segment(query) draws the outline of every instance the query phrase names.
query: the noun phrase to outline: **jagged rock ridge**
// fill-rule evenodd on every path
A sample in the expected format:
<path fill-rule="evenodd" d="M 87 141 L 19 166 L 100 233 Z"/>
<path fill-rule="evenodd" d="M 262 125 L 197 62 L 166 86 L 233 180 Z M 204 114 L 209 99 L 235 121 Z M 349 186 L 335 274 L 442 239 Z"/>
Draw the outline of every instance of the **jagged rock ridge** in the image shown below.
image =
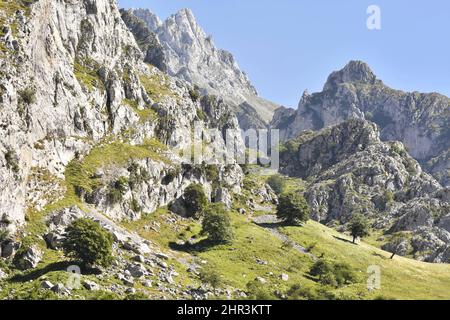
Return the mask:
<path fill-rule="evenodd" d="M 448 171 L 450 164 L 448 153 L 450 147 L 449 114 L 450 99 L 436 93 L 425 94 L 416 92 L 407 93 L 389 88 L 382 81 L 378 80 L 367 64 L 359 61 L 352 61 L 341 70 L 330 74 L 322 92 L 310 94 L 306 91 L 300 102 L 297 110 L 291 110 L 281 109 L 276 112 L 272 123 L 273 127 L 281 129 L 281 135 L 284 140 L 288 140 L 305 130 L 317 130 L 340 123 L 351 118 L 367 119 L 374 122 L 380 127 L 381 137 L 383 141 L 402 141 L 406 146 L 413 157 L 418 160 L 427 171 L 431 173 L 445 185 L 449 184 Z"/>
<path fill-rule="evenodd" d="M 232 54 L 224 50 L 216 49 L 211 36 L 207 36 L 197 22 L 192 12 L 188 9 L 183 9 L 163 22 L 149 10 L 145 9 L 122 11 L 128 26 L 132 26 L 129 16 L 133 15 L 145 23 L 150 31 L 157 35 L 165 56 L 165 67 L 169 74 L 180 78 L 200 87 L 204 93 L 221 96 L 236 106 L 236 110 L 241 126 L 245 129 L 252 127 L 266 127 L 272 119 L 274 112 L 279 106 L 259 97 L 255 89 L 245 73 L 241 71 Z M 133 32 L 138 40 L 145 33 L 132 27 Z"/>
<path fill-rule="evenodd" d="M 307 131 L 287 143 L 285 148 L 281 153 L 281 171 L 285 174 L 302 178 L 308 181 L 308 186 L 304 194 L 312 209 L 312 217 L 316 220 L 331 226 L 345 224 L 356 214 L 361 214 L 370 218 L 373 223 L 373 227 L 388 231 L 387 236 L 399 232 L 410 232 L 413 251 L 416 258 L 432 262 L 450 262 L 449 250 L 450 244 L 450 229 L 448 224 L 450 207 L 449 190 L 442 187 L 433 177 L 423 172 L 417 161 L 410 157 L 401 142 L 382 142 L 376 125 L 365 120 L 353 119 L 317 132 Z"/>

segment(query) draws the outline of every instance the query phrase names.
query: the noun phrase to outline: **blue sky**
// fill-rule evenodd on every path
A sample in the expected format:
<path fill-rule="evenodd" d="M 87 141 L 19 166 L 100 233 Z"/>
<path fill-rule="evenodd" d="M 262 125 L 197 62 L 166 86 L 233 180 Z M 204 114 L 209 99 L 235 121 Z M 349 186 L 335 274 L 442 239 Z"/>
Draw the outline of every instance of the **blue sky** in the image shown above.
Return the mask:
<path fill-rule="evenodd" d="M 296 107 L 304 89 L 314 92 L 320 91 L 329 74 L 345 65 L 349 60 L 358 59 L 368 63 L 380 79 L 390 86 L 407 91 L 439 92 L 450 96 L 450 1 L 444 0 L 412 1 L 404 0 L 276 0 L 119 0 L 120 7 L 149 8 L 163 19 L 182 8 L 190 7 L 207 34 L 212 34 L 216 45 L 233 53 L 242 69 L 247 73 L 262 97 L 287 106 Z M 368 5 L 377 4 L 381 10 L 381 30 L 370 31 L 366 26 Z"/>

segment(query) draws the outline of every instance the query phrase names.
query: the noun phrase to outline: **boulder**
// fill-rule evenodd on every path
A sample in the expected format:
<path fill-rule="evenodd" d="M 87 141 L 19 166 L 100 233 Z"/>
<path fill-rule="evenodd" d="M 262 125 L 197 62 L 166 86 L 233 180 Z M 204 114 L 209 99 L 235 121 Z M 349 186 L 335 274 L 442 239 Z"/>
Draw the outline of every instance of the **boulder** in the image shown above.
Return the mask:
<path fill-rule="evenodd" d="M 54 250 L 58 250 L 62 248 L 63 241 L 65 238 L 65 237 L 58 233 L 54 232 L 49 232 L 44 236 L 44 240 L 45 240 L 48 247 L 49 248 Z"/>
<path fill-rule="evenodd" d="M 41 288 L 46 289 L 51 289 L 55 286 L 49 281 L 43 281 L 41 284 Z"/>
<path fill-rule="evenodd" d="M 163 253 L 155 253 L 155 256 L 158 258 L 165 260 L 169 260 L 169 256 Z"/>
<path fill-rule="evenodd" d="M 151 250 L 148 245 L 143 242 L 140 242 L 128 241 L 124 243 L 123 244 L 124 249 L 131 251 L 139 255 L 143 255 L 144 256 L 149 254 L 150 252 L 151 254 Z"/>
<path fill-rule="evenodd" d="M 52 291 L 57 294 L 66 295 L 70 295 L 70 290 L 66 288 L 63 284 L 59 283 L 52 287 L 51 290 Z"/>
<path fill-rule="evenodd" d="M 100 290 L 100 286 L 95 282 L 89 280 L 85 280 L 83 284 L 83 285 L 87 290 L 92 291 L 96 291 Z"/>
<path fill-rule="evenodd" d="M 16 251 L 20 248 L 20 243 L 12 241 L 8 241 L 7 243 L 3 244 L 1 252 L 2 253 L 2 257 L 6 259 L 11 257 L 15 255 Z"/>
<path fill-rule="evenodd" d="M 222 203 L 229 209 L 231 209 L 232 205 L 232 198 L 228 189 L 227 188 L 219 187 L 221 188 L 217 188 L 215 195 L 214 201 L 217 203 Z"/>
<path fill-rule="evenodd" d="M 85 215 L 82 210 L 80 210 L 77 206 L 73 206 L 69 208 L 66 208 L 56 211 L 50 215 L 48 219 L 48 223 L 51 229 L 59 228 L 60 229 L 64 229 L 68 226 L 69 226 L 71 222 L 77 219 L 84 217 Z"/>
<path fill-rule="evenodd" d="M 257 277 L 255 280 L 260 283 L 262 284 L 266 284 L 267 282 L 267 280 L 265 278 L 261 277 Z"/>
<path fill-rule="evenodd" d="M 19 268 L 23 270 L 31 269 L 36 267 L 41 260 L 43 256 L 43 252 L 40 250 L 35 246 L 31 246 L 31 247 L 27 249 L 19 255 L 16 255 L 14 259 L 14 264 Z"/>
<path fill-rule="evenodd" d="M 152 286 L 152 281 L 150 280 L 146 280 L 148 279 L 144 280 L 140 283 L 145 287 L 151 288 Z"/>
<path fill-rule="evenodd" d="M 145 267 L 139 263 L 134 263 L 136 264 L 131 264 L 127 266 L 126 271 L 128 271 L 132 277 L 136 278 L 140 278 L 147 274 L 147 271 Z"/>

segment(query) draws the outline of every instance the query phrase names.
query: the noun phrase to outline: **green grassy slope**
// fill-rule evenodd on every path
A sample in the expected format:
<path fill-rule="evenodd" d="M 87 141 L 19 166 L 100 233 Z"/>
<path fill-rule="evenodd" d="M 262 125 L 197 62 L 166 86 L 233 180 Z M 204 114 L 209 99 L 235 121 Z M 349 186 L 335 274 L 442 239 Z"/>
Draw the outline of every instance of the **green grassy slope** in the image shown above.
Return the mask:
<path fill-rule="evenodd" d="M 450 299 L 450 265 L 431 264 L 396 256 L 392 261 L 390 258 L 391 254 L 364 242 L 352 245 L 350 237 L 312 221 L 301 227 L 283 227 L 279 229 L 294 242 L 311 249 L 311 253 L 318 257 L 323 256 L 336 262 L 344 262 L 350 265 L 358 275 L 359 282 L 339 289 L 326 288 L 339 296 L 355 299 L 373 299 L 381 297 L 389 299 Z M 283 242 L 265 229 L 253 223 L 249 217 L 233 213 L 233 223 L 237 239 L 230 245 L 225 245 L 203 250 L 174 250 L 178 255 L 207 261 L 222 277 L 224 284 L 244 290 L 247 283 L 259 276 L 267 280 L 269 290 L 285 292 L 293 284 L 310 287 L 320 287 L 307 273 L 313 262 L 312 258 L 293 249 L 282 249 Z M 199 224 L 191 220 L 183 222 L 176 227 L 165 225 L 158 215 L 153 215 L 145 222 L 141 221 L 128 224 L 128 227 L 137 231 L 143 236 L 166 248 L 171 243 L 190 238 L 200 230 Z M 371 292 L 367 289 L 368 267 L 374 265 L 379 266 L 381 270 L 381 289 Z M 144 230 L 144 225 L 149 225 L 155 220 L 162 226 L 158 233 Z M 289 274 L 288 282 L 281 281 L 279 277 L 282 273 Z M 256 264 L 257 259 L 267 261 L 265 265 Z M 172 232 L 177 228 L 179 232 Z"/>

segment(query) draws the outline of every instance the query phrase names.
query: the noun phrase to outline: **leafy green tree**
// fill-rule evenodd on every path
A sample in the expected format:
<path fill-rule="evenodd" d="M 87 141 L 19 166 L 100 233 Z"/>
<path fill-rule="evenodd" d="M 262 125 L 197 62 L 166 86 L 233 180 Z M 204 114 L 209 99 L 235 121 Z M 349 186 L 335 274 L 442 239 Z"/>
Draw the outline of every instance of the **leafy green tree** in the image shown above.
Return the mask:
<path fill-rule="evenodd" d="M 192 184 L 188 187 L 187 187 L 184 193 L 184 200 L 187 213 L 188 217 L 193 217 L 197 215 L 203 211 L 208 204 L 208 200 L 205 194 L 203 187 L 199 184 Z"/>
<path fill-rule="evenodd" d="M 285 191 L 286 187 L 286 181 L 279 175 L 272 175 L 274 176 L 270 176 L 267 180 L 267 182 L 272 189 L 273 189 L 276 194 L 281 194 Z"/>
<path fill-rule="evenodd" d="M 112 261 L 112 246 L 113 242 L 112 235 L 104 229 L 97 223 L 89 219 L 81 218 L 72 222 L 66 229 L 66 238 L 63 243 L 63 249 L 66 255 L 80 261 L 85 265 L 91 266 L 92 265 L 109 266 Z"/>
<path fill-rule="evenodd" d="M 311 211 L 309 206 L 303 196 L 297 193 L 287 193 L 289 194 L 284 194 L 279 197 L 279 202 L 277 208 L 277 217 L 282 220 L 286 223 L 292 225 L 297 225 L 308 221 L 310 216 Z"/>
<path fill-rule="evenodd" d="M 229 213 L 226 208 L 222 203 L 215 203 L 207 207 L 204 211 L 204 217 L 202 223 L 202 228 L 201 235 L 207 235 L 209 240 L 214 243 L 227 243 L 232 241 L 234 237 L 231 221 Z"/>
<path fill-rule="evenodd" d="M 363 216 L 359 214 L 356 214 L 352 219 L 349 224 L 349 230 L 353 238 L 353 243 L 355 243 L 357 238 L 361 238 L 365 237 L 369 235 L 369 223 L 367 219 Z"/>

